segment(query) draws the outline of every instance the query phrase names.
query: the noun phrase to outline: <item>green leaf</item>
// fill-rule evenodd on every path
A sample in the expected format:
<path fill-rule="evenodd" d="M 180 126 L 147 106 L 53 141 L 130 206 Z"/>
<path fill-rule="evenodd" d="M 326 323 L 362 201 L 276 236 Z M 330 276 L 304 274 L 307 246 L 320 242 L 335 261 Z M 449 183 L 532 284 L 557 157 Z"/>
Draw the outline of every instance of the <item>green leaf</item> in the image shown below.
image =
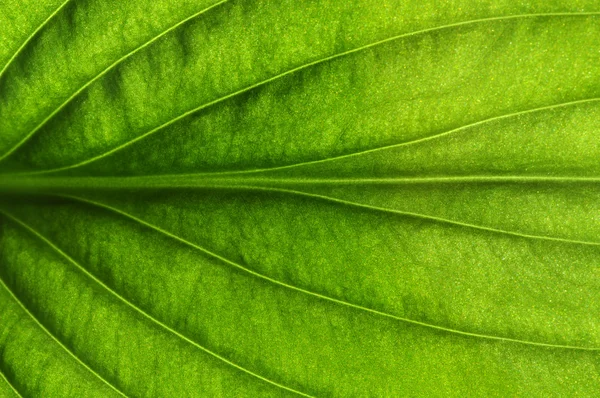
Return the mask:
<path fill-rule="evenodd" d="M 600 4 L 597 0 L 556 1 L 310 0 L 154 0 L 0 0 L 0 396 L 33 397 L 152 397 L 287 396 L 336 397 L 595 396 L 600 388 Z"/>

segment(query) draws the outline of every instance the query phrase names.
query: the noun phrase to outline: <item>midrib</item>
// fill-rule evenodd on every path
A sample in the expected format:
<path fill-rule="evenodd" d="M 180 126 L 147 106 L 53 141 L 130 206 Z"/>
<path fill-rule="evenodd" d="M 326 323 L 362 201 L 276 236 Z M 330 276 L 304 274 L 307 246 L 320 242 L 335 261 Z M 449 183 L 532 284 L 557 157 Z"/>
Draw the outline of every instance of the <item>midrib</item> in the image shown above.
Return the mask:
<path fill-rule="evenodd" d="M 123 190 L 156 189 L 222 188 L 283 187 L 342 185 L 398 185 L 419 184 L 486 183 L 534 183 L 561 184 L 600 183 L 600 177 L 513 175 L 474 175 L 452 176 L 414 176 L 388 177 L 329 178 L 305 176 L 272 176 L 261 173 L 240 175 L 239 173 L 229 173 L 132 176 L 125 177 L 103 176 L 30 176 L 14 174 L 0 175 L 0 193 L 26 193 L 37 194 L 95 190 Z"/>

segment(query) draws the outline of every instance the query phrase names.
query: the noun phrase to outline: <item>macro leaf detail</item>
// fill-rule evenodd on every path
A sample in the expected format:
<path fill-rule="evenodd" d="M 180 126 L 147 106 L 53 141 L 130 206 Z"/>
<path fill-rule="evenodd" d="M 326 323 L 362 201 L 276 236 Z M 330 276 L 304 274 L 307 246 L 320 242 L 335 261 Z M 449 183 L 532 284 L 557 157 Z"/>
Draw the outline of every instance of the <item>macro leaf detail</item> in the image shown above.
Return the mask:
<path fill-rule="evenodd" d="M 0 395 L 10 397 L 158 397 L 285 396 L 334 397 L 595 396 L 600 386 L 600 278 L 600 4 L 597 0 L 519 2 L 515 1 L 319 0 L 186 0 L 181 2 L 136 0 L 0 0 Z"/>

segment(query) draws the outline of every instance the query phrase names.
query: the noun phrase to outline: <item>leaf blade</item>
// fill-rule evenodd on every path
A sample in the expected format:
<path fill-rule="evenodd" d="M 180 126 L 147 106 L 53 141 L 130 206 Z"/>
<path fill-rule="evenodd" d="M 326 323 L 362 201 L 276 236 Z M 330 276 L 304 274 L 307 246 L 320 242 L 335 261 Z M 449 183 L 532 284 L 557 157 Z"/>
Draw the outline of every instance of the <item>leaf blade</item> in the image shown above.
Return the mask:
<path fill-rule="evenodd" d="M 136 1 L 115 7 L 113 1 L 88 0 L 66 6 L 26 45 L 3 75 L 0 97 L 0 148 L 24 142 L 0 161 L 0 205 L 9 215 L 0 217 L 0 276 L 7 289 L 0 291 L 0 369 L 23 395 L 104 396 L 110 389 L 93 372 L 128 396 L 512 396 L 593 395 L 598 388 L 599 311 L 600 211 L 599 176 L 600 88 L 598 2 L 500 2 L 334 1 L 253 0 L 218 2 L 188 0 L 182 3 Z M 9 29 L 9 47 L 18 36 L 18 21 Z M 37 26 L 38 13 L 21 26 Z M 92 373 L 77 363 L 73 356 L 88 364 Z"/>

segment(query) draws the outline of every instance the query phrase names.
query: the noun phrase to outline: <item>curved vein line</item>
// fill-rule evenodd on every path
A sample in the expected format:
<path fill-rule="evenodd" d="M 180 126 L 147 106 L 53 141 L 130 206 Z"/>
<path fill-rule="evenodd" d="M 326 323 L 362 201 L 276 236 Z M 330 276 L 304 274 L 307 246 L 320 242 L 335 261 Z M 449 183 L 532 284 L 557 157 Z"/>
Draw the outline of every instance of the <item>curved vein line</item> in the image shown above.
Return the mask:
<path fill-rule="evenodd" d="M 347 205 L 378 211 L 414 217 L 459 226 L 530 239 L 546 240 L 574 244 L 598 246 L 600 242 L 579 240 L 542 235 L 529 234 L 508 230 L 467 223 L 445 218 L 419 213 L 366 204 L 332 196 L 308 192 L 298 189 L 293 189 L 262 185 L 251 185 L 258 183 L 269 184 L 269 183 L 309 185 L 316 183 L 329 185 L 336 184 L 397 184 L 406 183 L 411 184 L 439 182 L 443 183 L 518 182 L 544 182 L 571 183 L 575 182 L 594 183 L 600 182 L 598 178 L 529 177 L 513 177 L 509 176 L 492 178 L 488 177 L 478 178 L 474 177 L 424 178 L 359 180 L 273 180 L 269 179 L 259 180 L 226 180 L 213 182 L 209 181 L 197 183 L 179 183 L 173 180 L 182 175 L 173 175 L 169 176 L 161 176 L 158 182 L 142 177 L 134 177 L 121 179 L 117 177 L 99 177 L 104 183 L 98 184 L 90 183 L 83 180 L 83 184 L 78 184 L 81 180 L 67 177 L 64 185 L 51 183 L 47 185 L 41 186 L 34 180 L 30 186 L 44 193 L 56 196 L 70 197 L 68 195 L 52 192 L 52 188 L 58 191 L 71 188 L 92 189 L 100 190 L 105 189 L 164 189 L 191 188 L 233 190 L 247 190 L 286 193 L 316 198 Z M 0 191 L 4 187 L 0 183 Z M 87 180 L 94 181 L 94 177 Z"/>
<path fill-rule="evenodd" d="M 316 65 L 375 47 L 390 42 L 404 38 L 432 32 L 440 30 L 449 29 L 473 24 L 514 19 L 544 17 L 562 17 L 595 16 L 600 15 L 600 12 L 586 12 L 584 13 L 550 13 L 526 14 L 486 18 L 466 21 L 429 28 L 411 32 L 395 36 L 349 50 L 313 61 L 294 68 L 256 83 L 189 110 L 150 130 L 136 137 L 105 152 L 78 163 L 53 169 L 37 171 L 36 174 L 56 172 L 80 167 L 106 157 L 127 147 L 199 111 L 272 82 L 299 71 Z"/>
<path fill-rule="evenodd" d="M 337 156 L 308 161 L 304 161 L 287 165 L 261 168 L 234 170 L 236 171 L 223 171 L 189 174 L 178 174 L 174 176 L 208 176 L 231 175 L 240 175 L 264 172 L 271 172 L 336 161 L 352 158 L 402 147 L 407 147 L 429 141 L 433 141 L 459 132 L 483 125 L 501 120 L 508 119 L 534 113 L 550 110 L 596 102 L 600 102 L 600 96 L 588 99 L 578 100 L 561 103 L 509 113 L 485 119 L 475 122 L 463 125 L 440 133 L 403 142 L 374 148 Z M 62 169 L 28 172 L 19 172 L 14 175 L 32 175 L 43 174 L 53 172 Z M 170 175 L 160 175 L 165 177 Z"/>
<path fill-rule="evenodd" d="M 13 384 L 10 381 L 6 376 L 2 370 L 0 368 L 0 379 L 3 379 L 5 382 L 9 387 L 18 397 L 23 398 L 23 397 Z"/>
<path fill-rule="evenodd" d="M 244 189 L 256 191 L 277 192 L 303 196 L 327 201 L 349 206 L 362 208 L 375 211 L 401 215 L 411 217 L 447 224 L 473 229 L 523 238 L 539 240 L 545 240 L 570 244 L 594 246 L 600 246 L 600 242 L 586 241 L 542 235 L 528 234 L 515 231 L 507 230 L 468 223 L 458 221 L 441 217 L 433 216 L 421 213 L 400 210 L 360 203 L 325 195 L 317 194 L 296 190 L 281 188 L 264 187 L 247 185 L 249 186 L 240 186 L 229 189 Z M 69 195 L 55 195 L 57 196 L 70 197 Z"/>
<path fill-rule="evenodd" d="M 0 162 L 2 161 L 16 151 L 32 137 L 50 120 L 61 111 L 75 98 L 88 87 L 107 73 L 128 58 L 153 43 L 159 39 L 182 25 L 229 0 L 220 0 L 219 2 L 215 3 L 208 7 L 187 17 L 174 25 L 173 25 L 148 41 L 132 50 L 114 62 L 83 85 L 44 119 L 25 136 L 4 154 L 0 156 Z"/>
<path fill-rule="evenodd" d="M 103 288 L 114 297 L 147 319 L 183 340 L 208 354 L 247 374 L 255 377 L 267 383 L 298 395 L 310 398 L 316 398 L 312 396 L 271 380 L 239 365 L 212 351 L 187 337 L 154 317 L 129 301 L 103 282 L 63 251 L 56 245 L 33 228 L 22 221 L 3 210 L 0 210 L 1 213 L 21 226 L 49 246 L 88 277 Z M 0 283 L 4 284 L 1 279 L 0 277 Z"/>
<path fill-rule="evenodd" d="M 0 283 L 14 300 L 31 318 L 44 332 L 70 355 L 73 359 L 101 381 L 122 397 L 128 397 L 107 380 L 105 379 L 84 362 L 55 336 L 41 323 L 33 313 L 29 311 L 25 305 L 8 286 L 0 276 Z M 7 218 L 30 231 L 31 231 L 26 225 L 3 210 L 0 210 L 0 214 L 2 214 Z"/>
<path fill-rule="evenodd" d="M 305 161 L 287 165 L 264 168 L 248 169 L 236 171 L 224 171 L 208 173 L 204 173 L 204 175 L 218 175 L 223 174 L 232 175 L 282 170 L 340 160 L 397 148 L 419 144 L 425 142 L 434 140 L 482 125 L 505 119 L 522 116 L 528 114 L 550 110 L 565 107 L 573 106 L 600 101 L 600 96 L 594 98 L 572 101 L 546 106 L 519 111 L 493 117 L 471 123 L 449 130 L 440 133 L 411 140 L 395 144 L 378 147 L 343 155 L 330 157 L 311 161 Z"/>
<path fill-rule="evenodd" d="M 0 72 L 0 80 L 4 73 L 15 59 L 37 34 L 49 21 L 63 9 L 65 5 L 72 0 L 66 0 L 39 25 L 26 39 L 4 66 Z M 0 156 L 0 161 L 2 158 Z"/>
<path fill-rule="evenodd" d="M 586 347 L 545 343 L 509 338 L 498 336 L 467 332 L 415 320 L 398 316 L 331 297 L 292 285 L 267 276 L 255 271 L 191 242 L 157 226 L 145 221 L 117 208 L 98 202 L 89 199 L 68 195 L 54 195 L 106 209 L 147 227 L 188 246 L 198 250 L 233 267 L 253 276 L 280 286 L 327 301 L 403 322 L 449 333 L 454 334 L 471 337 L 492 340 L 550 348 L 592 351 L 600 351 L 600 347 Z"/>

